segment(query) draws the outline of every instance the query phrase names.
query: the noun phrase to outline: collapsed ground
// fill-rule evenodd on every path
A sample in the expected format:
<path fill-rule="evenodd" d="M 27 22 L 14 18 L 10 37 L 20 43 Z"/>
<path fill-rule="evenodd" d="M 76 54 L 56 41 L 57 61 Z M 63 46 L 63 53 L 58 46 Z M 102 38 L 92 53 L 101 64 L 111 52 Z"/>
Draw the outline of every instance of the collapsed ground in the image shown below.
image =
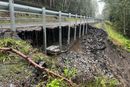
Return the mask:
<path fill-rule="evenodd" d="M 129 68 L 130 64 L 130 53 L 125 52 L 127 51 L 122 50 L 117 47 L 109 40 L 108 41 L 108 36 L 106 32 L 101 29 L 97 29 L 92 27 L 90 27 L 88 31 L 88 34 L 81 39 L 79 41 L 79 46 L 81 47 L 75 46 L 79 48 L 75 49 L 71 49 L 73 50 L 63 54 L 62 53 L 59 59 L 60 63 L 64 65 L 63 66 L 71 67 L 75 67 L 78 71 L 78 73 L 77 77 L 81 79 L 74 79 L 79 81 L 75 81 L 79 83 L 81 83 L 79 82 L 90 81 L 87 79 L 90 79 L 94 77 L 96 74 L 96 76 L 100 75 L 104 75 L 110 78 L 117 78 L 122 84 L 119 86 L 124 87 L 128 87 L 130 86 L 129 81 L 130 83 L 130 74 L 129 76 L 130 70 Z M 67 63 L 64 62 L 68 61 L 67 62 Z"/>
<path fill-rule="evenodd" d="M 94 87 L 96 86 L 93 83 L 95 80 L 96 82 L 95 77 L 105 77 L 107 81 L 104 81 L 104 83 L 108 85 L 109 81 L 112 83 L 111 81 L 114 81 L 114 86 L 109 86 L 112 87 L 116 87 L 117 84 L 120 87 L 130 87 L 130 74 L 129 76 L 130 70 L 130 53 L 127 52 L 119 48 L 112 43 L 108 38 L 108 36 L 106 32 L 101 29 L 97 29 L 93 27 L 89 26 L 89 28 L 86 36 L 85 36 L 78 40 L 68 52 L 58 55 L 58 57 L 54 57 L 50 58 L 46 57 L 44 59 L 44 56 L 46 56 L 41 53 L 36 55 L 37 51 L 33 51 L 31 54 L 30 52 L 26 53 L 27 55 L 30 54 L 29 56 L 31 56 L 35 55 L 35 56 L 35 58 L 34 58 L 36 62 L 40 61 L 41 62 L 45 62 L 46 67 L 52 70 L 57 71 L 64 74 L 61 75 L 63 75 L 69 78 L 71 77 L 72 81 L 79 85 L 81 82 L 83 87 L 85 86 L 90 87 L 89 83 L 90 84 Z M 23 64 L 24 66 L 23 70 L 18 70 L 17 67 L 15 73 L 12 69 L 13 74 L 14 75 L 9 75 L 9 73 L 13 67 L 7 67 L 8 65 L 8 63 L 4 65 L 3 65 L 2 61 L 0 66 L 1 68 L 1 76 L 0 80 L 1 82 L 5 82 L 9 84 L 19 85 L 26 86 L 28 85 L 28 87 L 34 85 L 45 85 L 49 83 L 48 78 L 45 73 L 42 73 L 38 71 L 31 67 L 27 64 Z M 72 71 L 73 71 L 71 76 L 67 75 L 64 75 L 65 74 L 64 72 L 65 70 Z M 16 63 L 20 68 L 19 61 L 21 61 L 22 60 L 17 60 Z M 98 83 L 102 85 L 100 87 L 104 87 L 102 86 L 103 84 L 102 83 Z M 7 71 L 7 73 L 3 73 L 3 72 Z M 17 78 L 21 76 L 23 78 Z M 5 70 L 5 66 L 6 68 L 8 70 Z M 0 56 L 0 58 L 4 55 Z M 28 73 L 30 70 L 30 74 Z M 9 44 L 6 45 L 10 46 Z M 3 78 L 8 77 L 5 79 Z M 21 48 L 17 49 L 20 50 L 20 49 Z M 21 51 L 25 52 L 22 50 L 21 50 Z M 11 76 L 11 78 L 7 78 L 10 77 Z M 28 65 L 28 70 L 27 68 Z M 18 80 L 20 81 L 15 81 Z"/>

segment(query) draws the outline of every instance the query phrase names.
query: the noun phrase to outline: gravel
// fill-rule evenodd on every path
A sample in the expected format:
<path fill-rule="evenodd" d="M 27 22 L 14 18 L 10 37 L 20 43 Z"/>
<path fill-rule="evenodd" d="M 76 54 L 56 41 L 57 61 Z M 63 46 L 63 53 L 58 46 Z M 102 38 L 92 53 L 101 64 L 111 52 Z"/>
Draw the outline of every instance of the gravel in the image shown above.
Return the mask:
<path fill-rule="evenodd" d="M 108 37 L 107 33 L 102 29 L 97 29 L 93 27 L 89 26 L 87 35 L 86 35 L 79 39 L 79 44 L 75 46 L 73 46 L 74 48 L 72 49 L 79 49 L 79 51 L 72 50 L 62 54 L 58 57 L 58 61 L 61 66 L 66 67 L 76 68 L 78 72 L 76 76 L 72 78 L 76 83 L 81 83 L 85 82 L 86 83 L 94 78 L 94 76 L 104 75 L 108 77 L 108 78 L 112 78 L 114 77 L 118 79 L 120 81 L 121 85 L 120 87 L 130 87 L 130 53 L 120 48 L 112 43 L 113 42 L 109 40 Z"/>
<path fill-rule="evenodd" d="M 76 79 L 80 77 L 80 79 L 77 79 L 79 80 L 74 82 L 84 82 L 92 79 L 96 75 L 102 74 L 107 76 L 111 78 L 112 76 L 113 78 L 113 75 L 111 71 L 107 66 L 107 60 L 106 62 L 107 56 L 105 54 L 106 45 L 107 37 L 108 36 L 106 32 L 101 29 L 90 28 L 87 35 L 83 37 L 79 40 L 80 44 L 79 44 L 82 50 L 83 51 L 77 52 L 71 51 L 64 53 L 59 56 L 58 60 L 60 64 L 61 65 L 65 67 L 76 68 L 78 73 L 77 74 L 75 78 Z"/>

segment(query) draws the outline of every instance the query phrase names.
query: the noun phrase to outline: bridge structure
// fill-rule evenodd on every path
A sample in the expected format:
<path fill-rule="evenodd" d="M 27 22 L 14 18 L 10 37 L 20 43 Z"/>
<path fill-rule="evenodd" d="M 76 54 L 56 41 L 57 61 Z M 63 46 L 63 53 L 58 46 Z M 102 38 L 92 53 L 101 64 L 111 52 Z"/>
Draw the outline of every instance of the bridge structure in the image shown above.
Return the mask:
<path fill-rule="evenodd" d="M 10 20 L 10 24 L 0 24 L 0 31 L 7 31 L 9 30 L 13 32 L 22 31 L 26 31 L 26 30 L 30 31 L 33 30 L 37 30 L 41 29 L 43 30 L 44 46 L 44 51 L 46 54 L 47 50 L 47 29 L 51 29 L 58 28 L 59 40 L 59 46 L 60 50 L 62 50 L 63 38 L 62 39 L 63 35 L 61 34 L 65 33 L 62 31 L 62 28 L 66 26 L 68 27 L 67 30 L 67 44 L 70 44 L 70 39 L 71 31 L 72 27 L 71 29 L 72 26 L 74 30 L 73 35 L 74 41 L 78 38 L 79 38 L 87 34 L 87 28 L 88 30 L 87 24 L 89 23 L 93 23 L 94 21 L 94 19 L 93 18 L 81 15 L 74 14 L 61 12 L 62 11 L 54 11 L 46 9 L 45 7 L 41 8 L 33 7 L 19 4 L 15 4 L 13 0 L 9 0 L 9 2 L 6 2 L 0 1 L 0 11 L 9 12 L 10 16 L 9 18 L 4 18 L 4 19 L 9 20 Z M 36 23 L 20 24 L 16 24 L 16 20 L 17 20 L 15 16 L 16 13 L 21 13 L 34 14 L 41 15 L 41 22 Z M 47 22 L 47 16 L 53 16 L 57 17 L 57 21 L 55 22 Z M 68 18 L 69 19 L 75 19 L 72 21 L 62 21 L 64 17 Z M 3 18 L 0 18 L 1 21 Z"/>

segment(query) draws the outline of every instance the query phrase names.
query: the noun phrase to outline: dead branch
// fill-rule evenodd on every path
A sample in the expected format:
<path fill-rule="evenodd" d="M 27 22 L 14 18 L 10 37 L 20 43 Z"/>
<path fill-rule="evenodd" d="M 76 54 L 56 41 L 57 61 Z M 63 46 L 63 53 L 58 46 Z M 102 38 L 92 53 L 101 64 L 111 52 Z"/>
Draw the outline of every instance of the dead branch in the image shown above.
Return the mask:
<path fill-rule="evenodd" d="M 39 65 L 32 60 L 32 58 L 27 56 L 19 51 L 15 49 L 9 48 L 0 48 L 0 51 L 9 51 L 15 53 L 24 59 L 29 63 L 36 68 L 38 68 L 43 71 L 44 71 L 49 74 L 59 78 L 67 82 L 70 86 L 74 87 L 74 83 L 70 80 L 60 75 L 55 73 L 56 72 L 51 71 L 48 69 Z"/>

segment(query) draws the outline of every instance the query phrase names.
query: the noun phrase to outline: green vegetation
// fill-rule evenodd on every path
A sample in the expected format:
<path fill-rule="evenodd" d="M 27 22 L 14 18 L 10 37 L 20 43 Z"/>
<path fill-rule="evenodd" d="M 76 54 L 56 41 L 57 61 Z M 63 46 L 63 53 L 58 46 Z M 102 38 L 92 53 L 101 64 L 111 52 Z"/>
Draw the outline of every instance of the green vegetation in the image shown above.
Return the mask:
<path fill-rule="evenodd" d="M 106 77 L 95 77 L 95 80 L 91 82 L 88 83 L 86 87 L 118 87 L 116 86 L 120 84 L 119 83 L 117 79 L 113 78 L 110 79 Z"/>
<path fill-rule="evenodd" d="M 117 45 L 122 47 L 128 51 L 130 52 L 130 39 L 124 36 L 120 33 L 118 31 L 117 32 L 115 28 L 117 27 L 115 27 L 110 23 L 106 22 L 108 23 L 105 23 L 105 29 L 107 32 L 111 40 Z"/>
<path fill-rule="evenodd" d="M 31 71 L 30 71 L 28 66 L 30 66 L 20 58 L 16 54 L 8 52 L 0 52 L 0 70 L 1 68 L 0 73 L 0 80 L 1 82 L 5 81 L 3 82 L 8 82 L 9 80 L 12 81 L 16 82 L 17 80 L 20 81 L 24 80 L 26 76 L 27 78 L 31 75 Z M 5 47 L 10 47 L 18 50 L 26 54 L 30 54 L 28 53 L 30 52 L 32 48 L 29 44 L 24 41 L 15 39 L 7 38 L 1 38 L 0 41 L 0 48 Z"/>
<path fill-rule="evenodd" d="M 108 78 L 104 76 L 98 76 L 100 77 L 95 77 L 95 79 L 91 81 L 90 81 L 84 85 L 82 84 L 78 84 L 82 87 L 115 87 L 119 86 L 119 81 L 117 79 L 113 78 Z M 66 83 L 63 83 L 65 82 L 61 79 L 52 79 L 52 80 L 48 82 L 47 87 L 68 87 Z M 40 87 L 40 86 L 39 85 L 39 87 Z"/>
<path fill-rule="evenodd" d="M 44 0 L 30 0 L 32 1 L 28 0 L 20 0 L 17 2 L 16 0 L 16 3 L 21 2 L 22 2 L 27 5 L 30 5 L 31 2 L 31 5 L 36 6 L 38 5 L 38 8 L 40 5 L 41 9 L 43 7 L 47 7 L 45 8 L 53 10 L 57 11 L 61 11 L 63 12 L 75 14 L 89 16 L 94 17 L 95 15 L 96 5 L 97 7 L 96 1 L 92 0 L 46 0 L 48 1 Z M 24 23 L 22 24 L 29 23 L 41 23 L 42 21 L 42 15 L 35 14 L 21 13 L 15 13 L 16 20 L 16 24 L 20 24 Z M 9 13 L 7 12 L 0 12 L 0 17 L 7 17 L 7 18 L 0 20 L 0 24 L 10 24 L 10 22 Z M 56 22 L 58 21 L 58 17 L 52 16 L 47 16 L 46 19 L 47 22 Z M 78 20 L 74 18 L 68 19 L 70 18 L 64 18 L 63 21 L 73 21 Z"/>
<path fill-rule="evenodd" d="M 15 82 L 19 84 L 26 80 L 30 78 L 34 78 L 32 76 L 34 73 L 31 71 L 36 70 L 34 68 L 29 65 L 31 64 L 26 63 L 26 61 L 17 55 L 13 53 L 9 52 L 0 52 L 0 70 L 1 68 L 0 73 L 0 82 L 5 82 L 9 83 L 9 81 Z M 52 63 L 49 57 L 45 56 L 44 54 L 40 52 L 36 49 L 32 48 L 32 46 L 28 43 L 25 41 L 19 39 L 7 38 L 1 38 L 0 41 L 0 48 L 6 47 L 13 48 L 33 58 L 31 59 L 34 60 L 36 62 L 40 60 L 41 61 L 47 62 L 48 65 L 49 63 L 48 68 L 50 68 L 52 64 Z"/>
<path fill-rule="evenodd" d="M 26 54 L 28 54 L 31 49 L 32 49 L 31 45 L 30 45 L 25 41 L 23 41 L 19 39 L 5 38 L 1 38 L 0 41 L 0 47 L 8 47 L 16 49 Z"/>
<path fill-rule="evenodd" d="M 67 85 L 62 79 L 50 78 L 47 84 L 47 87 L 69 87 Z M 77 70 L 74 68 L 65 68 L 64 71 L 64 73 L 63 73 L 66 78 L 70 79 L 76 75 L 77 74 Z"/>
<path fill-rule="evenodd" d="M 24 14 L 20 13 L 22 14 L 17 14 L 15 22 L 17 23 L 15 24 L 19 24 L 32 23 L 41 23 L 42 21 L 42 16 L 41 15 L 29 14 Z M 57 22 L 58 21 L 58 17 L 52 16 L 46 16 L 46 21 L 49 22 Z M 63 22 L 64 22 L 68 21 L 66 22 L 71 21 L 78 21 L 79 19 L 80 18 L 76 18 L 78 19 L 74 18 L 62 17 Z M 2 25 L 3 24 L 10 24 L 10 20 L 5 18 L 6 19 L 0 20 L 0 24 Z M 6 14 L 8 14 L 7 12 Z M 1 13 L 0 15 L 1 17 Z"/>
<path fill-rule="evenodd" d="M 26 55 L 28 55 L 34 59 L 31 59 L 35 61 L 42 60 L 48 62 L 49 64 L 52 63 L 50 59 L 52 58 L 50 58 L 39 51 L 38 49 L 34 49 L 30 44 L 25 41 L 19 39 L 7 38 L 1 38 L 0 41 L 0 48 L 5 47 L 13 48 L 25 54 Z M 16 61 L 19 62 L 21 61 L 22 62 L 20 58 L 16 54 L 8 52 L 0 52 L 0 61 L 1 63 L 10 62 L 12 63 Z"/>
<path fill-rule="evenodd" d="M 34 73 L 31 71 L 34 70 L 30 65 L 25 62 L 27 61 L 25 61 L 17 55 L 13 53 L 9 52 L 0 52 L 0 69 L 1 67 L 0 74 L 0 81 L 3 82 L 8 82 L 6 83 L 10 82 L 8 81 L 17 82 L 17 80 L 20 82 L 24 81 L 25 80 L 27 79 L 25 78 L 31 78 L 35 79 L 32 76 Z M 0 41 L 0 48 L 6 47 L 13 48 L 33 58 L 31 59 L 37 62 L 37 61 L 40 61 L 38 60 L 46 62 L 47 66 L 50 70 L 54 71 L 58 70 L 57 72 L 58 74 L 58 72 L 60 68 L 59 66 L 58 68 L 52 59 L 54 59 L 46 56 L 42 53 L 37 50 L 39 49 L 34 49 L 30 44 L 25 41 L 19 39 L 7 38 L 1 38 Z M 47 83 L 46 87 L 68 87 L 66 82 L 61 79 L 60 79 L 53 77 L 52 77 L 48 75 L 44 75 L 48 77 L 48 79 L 44 82 L 44 80 L 42 79 L 39 80 L 36 86 L 36 87 L 40 87 L 46 84 L 45 83 L 46 81 Z M 65 68 L 63 73 L 65 77 L 69 78 L 69 79 L 74 76 L 75 76 L 77 71 L 75 71 L 77 70 L 73 68 L 71 69 Z M 32 79 L 31 81 L 33 82 Z"/>
<path fill-rule="evenodd" d="M 55 79 L 51 81 L 51 82 L 47 84 L 47 87 L 67 87 L 65 83 L 64 83 L 62 79 Z"/>
<path fill-rule="evenodd" d="M 116 26 L 115 26 L 110 22 L 108 21 L 103 24 L 103 25 L 105 29 L 105 30 L 108 34 L 109 35 L 109 39 L 111 39 L 115 45 L 116 45 L 130 52 L 130 39 L 127 37 L 123 35 L 118 31 L 117 32 Z M 102 28 L 102 24 L 100 23 L 99 23 L 95 25 L 96 27 L 101 28 Z"/>
<path fill-rule="evenodd" d="M 7 47 L 16 49 L 20 51 L 25 54 L 29 54 L 29 50 L 30 52 L 32 48 L 31 45 L 27 44 L 27 42 L 21 40 L 8 38 L 4 38 L 0 39 L 0 47 Z M 16 59 L 18 59 L 18 56 L 16 56 L 13 54 L 5 53 L 4 55 L 1 51 L 0 53 L 0 62 L 4 62 L 8 60 L 11 60 L 9 61 Z"/>
<path fill-rule="evenodd" d="M 105 2 L 105 7 L 103 12 L 104 18 L 105 19 L 109 20 L 111 22 L 116 26 L 116 30 L 117 30 L 122 34 L 126 36 L 130 37 L 130 25 L 129 27 L 130 23 L 130 19 L 129 21 L 130 17 L 130 0 L 101 0 Z"/>
<path fill-rule="evenodd" d="M 79 18 L 75 19 L 77 18 L 65 18 L 64 21 L 79 21 L 80 19 Z"/>
<path fill-rule="evenodd" d="M 65 78 L 66 77 L 70 79 L 76 75 L 77 74 L 77 70 L 74 68 L 69 69 L 71 68 L 65 68 L 64 71 Z"/>

